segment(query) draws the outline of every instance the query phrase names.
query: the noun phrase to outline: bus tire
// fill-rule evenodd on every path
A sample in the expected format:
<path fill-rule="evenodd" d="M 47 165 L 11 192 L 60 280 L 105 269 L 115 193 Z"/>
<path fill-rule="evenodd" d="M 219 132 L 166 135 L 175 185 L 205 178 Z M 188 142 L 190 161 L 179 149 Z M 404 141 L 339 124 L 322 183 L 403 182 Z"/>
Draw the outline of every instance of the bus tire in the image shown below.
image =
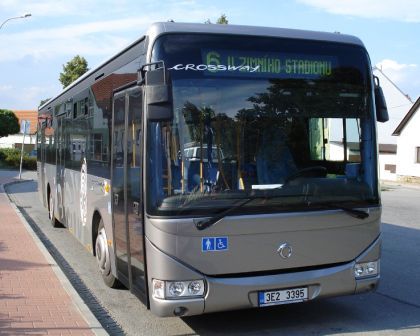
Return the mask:
<path fill-rule="evenodd" d="M 104 282 L 108 287 L 113 288 L 120 288 L 120 283 L 116 277 L 112 274 L 111 267 L 111 262 L 110 255 L 108 247 L 108 241 L 106 236 L 106 232 L 104 226 L 103 220 L 100 219 L 98 230 L 95 243 L 95 251 L 98 267 Z"/>
<path fill-rule="evenodd" d="M 59 221 L 55 218 L 55 212 L 54 201 L 53 197 L 52 192 L 50 192 L 49 197 L 49 202 L 48 207 L 49 213 L 48 213 L 51 225 L 53 226 L 51 227 L 57 228 L 61 226 Z"/>

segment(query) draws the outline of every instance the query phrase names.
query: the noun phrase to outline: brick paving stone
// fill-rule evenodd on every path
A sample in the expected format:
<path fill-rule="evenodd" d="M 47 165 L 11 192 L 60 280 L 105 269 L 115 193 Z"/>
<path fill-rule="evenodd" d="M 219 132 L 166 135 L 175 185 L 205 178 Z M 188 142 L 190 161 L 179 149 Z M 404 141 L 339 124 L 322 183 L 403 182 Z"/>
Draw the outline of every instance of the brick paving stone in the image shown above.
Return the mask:
<path fill-rule="evenodd" d="M 2 184 L 10 182 L 10 178 L 0 177 L 0 309 L 0 335 L 95 335 L 73 302 L 71 298 L 62 286 L 56 275 L 15 211 L 3 189 Z"/>

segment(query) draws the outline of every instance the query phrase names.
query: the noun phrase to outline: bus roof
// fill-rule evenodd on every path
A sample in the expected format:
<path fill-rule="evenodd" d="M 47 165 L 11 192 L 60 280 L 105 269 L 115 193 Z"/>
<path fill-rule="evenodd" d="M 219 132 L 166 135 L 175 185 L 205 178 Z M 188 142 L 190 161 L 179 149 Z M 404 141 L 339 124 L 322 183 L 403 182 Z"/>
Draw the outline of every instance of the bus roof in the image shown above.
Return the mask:
<path fill-rule="evenodd" d="M 88 78 L 94 78 L 109 64 L 128 51 L 135 48 L 146 36 L 151 47 L 154 41 L 162 34 L 173 33 L 196 33 L 219 34 L 235 35 L 262 36 L 286 38 L 307 40 L 311 40 L 340 43 L 357 45 L 364 48 L 362 41 L 358 38 L 354 36 L 337 33 L 331 33 L 292 29 L 265 27 L 236 25 L 187 23 L 163 22 L 152 23 L 146 34 L 106 61 L 97 67 L 89 71 L 72 83 L 56 96 L 48 101 L 37 109 L 42 113 L 46 112 L 44 108 L 49 108 L 50 104 L 83 81 Z M 151 56 L 148 53 L 147 60 Z"/>
<path fill-rule="evenodd" d="M 293 29 L 267 27 L 251 26 L 224 24 L 208 24 L 186 23 L 164 22 L 159 22 L 151 25 L 147 33 L 151 42 L 160 35 L 166 33 L 201 33 L 222 34 L 237 35 L 260 36 L 278 37 L 308 40 L 313 40 L 360 45 L 363 48 L 364 46 L 361 40 L 355 36 L 338 33 L 332 33 Z"/>

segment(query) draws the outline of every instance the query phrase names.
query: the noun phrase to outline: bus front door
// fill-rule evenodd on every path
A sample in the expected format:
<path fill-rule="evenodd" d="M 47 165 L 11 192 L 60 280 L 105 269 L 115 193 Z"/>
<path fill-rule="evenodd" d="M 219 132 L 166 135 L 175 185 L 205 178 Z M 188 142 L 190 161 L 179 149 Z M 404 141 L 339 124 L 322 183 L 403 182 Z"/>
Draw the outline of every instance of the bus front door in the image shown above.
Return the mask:
<path fill-rule="evenodd" d="M 112 188 L 114 241 L 118 278 L 135 294 L 142 299 L 146 299 L 146 281 L 144 263 L 144 236 L 142 196 L 142 153 L 143 149 L 142 124 L 142 88 L 136 87 L 114 95 L 113 118 L 113 129 Z"/>

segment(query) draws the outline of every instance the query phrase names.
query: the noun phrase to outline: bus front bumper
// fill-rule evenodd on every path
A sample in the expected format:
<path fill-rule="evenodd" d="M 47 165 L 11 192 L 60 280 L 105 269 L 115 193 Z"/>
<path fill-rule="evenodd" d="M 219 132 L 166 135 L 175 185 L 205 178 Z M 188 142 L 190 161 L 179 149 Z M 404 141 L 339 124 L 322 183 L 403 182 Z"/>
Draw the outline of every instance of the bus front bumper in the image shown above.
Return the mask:
<path fill-rule="evenodd" d="M 207 292 L 204 298 L 190 299 L 175 299 L 169 300 L 157 299 L 151 295 L 151 309 L 153 313 L 159 316 L 178 316 L 195 315 L 205 313 L 259 307 L 258 293 L 264 291 L 295 288 L 308 288 L 308 300 L 341 295 L 346 295 L 366 292 L 376 289 L 380 276 L 378 275 L 373 277 L 356 280 L 354 277 L 354 262 L 348 264 L 321 270 L 264 276 L 233 278 L 218 278 L 206 277 L 207 288 Z"/>
<path fill-rule="evenodd" d="M 205 297 L 190 299 L 159 299 L 150 294 L 150 309 L 156 315 L 164 317 L 169 316 L 187 316 L 222 311 L 259 307 L 259 292 L 299 288 L 307 288 L 308 300 L 361 293 L 375 290 L 380 280 L 380 272 L 379 267 L 376 275 L 359 279 L 355 279 L 355 263 L 363 263 L 376 260 L 379 265 L 381 240 L 380 236 L 370 247 L 354 261 L 342 265 L 314 270 L 268 275 L 244 277 L 216 277 L 206 276 L 196 273 L 196 277 L 203 279 L 206 285 Z M 171 257 L 165 256 L 165 259 Z"/>

